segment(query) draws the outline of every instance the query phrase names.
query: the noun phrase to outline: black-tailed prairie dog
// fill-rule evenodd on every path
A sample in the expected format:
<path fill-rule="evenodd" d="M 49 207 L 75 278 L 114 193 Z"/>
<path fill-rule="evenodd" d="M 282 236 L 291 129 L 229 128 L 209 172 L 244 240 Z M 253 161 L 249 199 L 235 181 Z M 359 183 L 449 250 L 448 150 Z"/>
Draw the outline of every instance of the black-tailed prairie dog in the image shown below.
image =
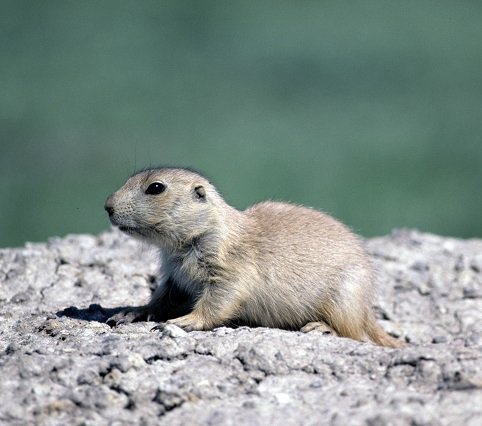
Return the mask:
<path fill-rule="evenodd" d="M 125 233 L 149 242 L 160 248 L 161 268 L 158 287 L 147 305 L 126 310 L 112 318 L 112 322 L 129 321 L 151 318 L 172 323 L 186 330 L 209 330 L 215 327 L 237 323 L 251 325 L 308 331 L 316 329 L 333 332 L 339 335 L 362 341 L 369 339 L 379 345 L 394 347 L 403 346 L 402 342 L 390 336 L 377 324 L 372 309 L 374 294 L 374 280 L 372 264 L 359 239 L 346 226 L 326 214 L 309 208 L 278 202 L 265 202 L 257 204 L 241 212 L 226 203 L 216 189 L 206 178 L 190 170 L 175 168 L 157 168 L 142 171 L 134 175 L 116 192 L 109 197 L 105 204 L 111 223 Z"/>

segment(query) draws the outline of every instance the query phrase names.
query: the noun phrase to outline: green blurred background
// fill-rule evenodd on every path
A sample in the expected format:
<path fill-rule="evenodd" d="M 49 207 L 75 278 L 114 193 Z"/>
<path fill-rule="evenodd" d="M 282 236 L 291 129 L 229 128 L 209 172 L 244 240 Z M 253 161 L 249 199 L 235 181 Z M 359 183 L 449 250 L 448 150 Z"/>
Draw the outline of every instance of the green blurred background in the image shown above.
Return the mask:
<path fill-rule="evenodd" d="M 387 234 L 393 227 L 416 227 L 425 231 L 462 237 L 482 237 L 482 2 L 466 1 L 250 1 L 1 1 L 0 23 L 0 246 L 12 246 L 68 233 L 96 233 L 109 227 L 103 208 L 104 199 L 136 169 L 159 164 L 190 166 L 206 173 L 229 201 L 239 209 L 268 198 L 307 204 L 334 214 L 364 236 Z"/>

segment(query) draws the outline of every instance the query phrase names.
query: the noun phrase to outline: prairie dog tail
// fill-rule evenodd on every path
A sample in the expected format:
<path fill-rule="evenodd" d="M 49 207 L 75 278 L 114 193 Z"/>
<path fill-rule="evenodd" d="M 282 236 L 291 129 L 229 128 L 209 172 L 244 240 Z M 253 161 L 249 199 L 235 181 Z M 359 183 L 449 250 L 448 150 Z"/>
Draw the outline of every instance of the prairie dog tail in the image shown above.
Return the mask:
<path fill-rule="evenodd" d="M 382 327 L 378 324 L 373 316 L 370 315 L 367 320 L 365 331 L 369 338 L 376 344 L 380 346 L 395 348 L 401 348 L 406 346 L 406 343 L 389 335 Z"/>

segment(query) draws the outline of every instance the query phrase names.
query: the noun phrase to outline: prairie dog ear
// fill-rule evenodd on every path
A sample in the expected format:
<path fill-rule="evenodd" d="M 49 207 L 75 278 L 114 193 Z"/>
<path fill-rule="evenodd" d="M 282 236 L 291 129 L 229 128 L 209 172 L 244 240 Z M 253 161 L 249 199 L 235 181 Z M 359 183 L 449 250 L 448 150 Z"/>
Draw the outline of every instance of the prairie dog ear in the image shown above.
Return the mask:
<path fill-rule="evenodd" d="M 194 189 L 195 196 L 199 199 L 202 200 L 204 200 L 206 196 L 206 191 L 203 185 L 196 185 Z"/>

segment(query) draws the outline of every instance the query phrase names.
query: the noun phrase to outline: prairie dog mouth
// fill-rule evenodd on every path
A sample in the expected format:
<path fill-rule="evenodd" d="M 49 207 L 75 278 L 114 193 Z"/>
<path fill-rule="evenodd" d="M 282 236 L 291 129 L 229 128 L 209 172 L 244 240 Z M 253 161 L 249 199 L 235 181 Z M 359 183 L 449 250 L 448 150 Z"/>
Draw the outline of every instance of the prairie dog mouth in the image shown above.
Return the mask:
<path fill-rule="evenodd" d="M 144 233 L 142 228 L 134 227 L 133 226 L 119 225 L 118 228 L 121 231 L 127 234 L 133 235 L 131 234 L 136 234 L 144 236 L 146 234 Z"/>
<path fill-rule="evenodd" d="M 110 217 L 110 221 L 113 226 L 117 228 L 121 231 L 128 234 L 140 233 L 140 228 L 136 226 L 122 224 L 122 221 L 120 221 L 114 218 L 115 217 Z"/>
<path fill-rule="evenodd" d="M 136 228 L 129 226 L 119 225 L 118 228 L 123 232 L 132 232 L 136 230 Z"/>

